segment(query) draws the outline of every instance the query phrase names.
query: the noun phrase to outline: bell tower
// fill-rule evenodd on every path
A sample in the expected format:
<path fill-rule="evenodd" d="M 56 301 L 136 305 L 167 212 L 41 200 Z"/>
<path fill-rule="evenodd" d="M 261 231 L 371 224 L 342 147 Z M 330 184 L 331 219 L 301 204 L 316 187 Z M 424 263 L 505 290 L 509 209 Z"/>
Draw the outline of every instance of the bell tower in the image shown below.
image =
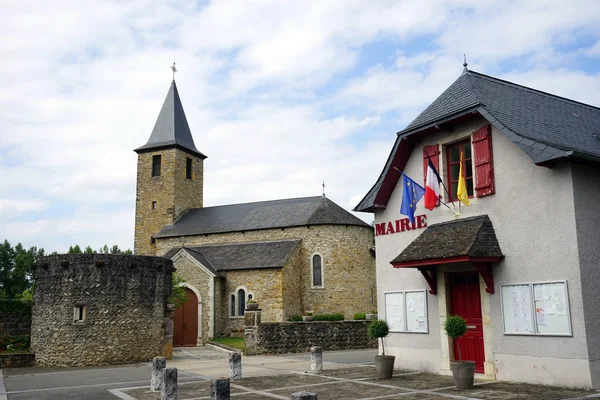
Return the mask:
<path fill-rule="evenodd" d="M 155 235 L 165 226 L 172 224 L 186 210 L 192 208 L 201 208 L 203 204 L 203 162 L 206 156 L 197 150 L 185 115 L 174 78 L 173 80 L 147 144 L 133 150 L 138 154 L 136 196 L 134 251 L 135 255 L 156 255 Z"/>

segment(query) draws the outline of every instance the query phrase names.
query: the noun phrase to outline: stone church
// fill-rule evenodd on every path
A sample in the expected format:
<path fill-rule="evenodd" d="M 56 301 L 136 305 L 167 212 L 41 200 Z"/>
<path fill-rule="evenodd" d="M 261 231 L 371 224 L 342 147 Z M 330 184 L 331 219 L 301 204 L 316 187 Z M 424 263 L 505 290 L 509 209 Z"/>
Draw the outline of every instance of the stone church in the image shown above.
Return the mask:
<path fill-rule="evenodd" d="M 320 313 L 342 312 L 348 320 L 357 312 L 366 312 L 376 308 L 376 290 L 373 228 L 324 196 L 284 199 L 207 207 L 203 207 L 203 176 L 205 155 L 196 148 L 181 102 L 176 84 L 173 80 L 148 142 L 134 151 L 138 154 L 134 253 L 138 255 L 156 255 L 172 259 L 178 274 L 184 277 L 188 301 L 175 312 L 174 344 L 181 346 L 203 345 L 211 337 L 229 334 L 243 327 L 243 316 L 249 299 L 257 300 L 262 311 L 262 321 L 269 322 L 286 321 L 290 316 L 309 311 Z"/>

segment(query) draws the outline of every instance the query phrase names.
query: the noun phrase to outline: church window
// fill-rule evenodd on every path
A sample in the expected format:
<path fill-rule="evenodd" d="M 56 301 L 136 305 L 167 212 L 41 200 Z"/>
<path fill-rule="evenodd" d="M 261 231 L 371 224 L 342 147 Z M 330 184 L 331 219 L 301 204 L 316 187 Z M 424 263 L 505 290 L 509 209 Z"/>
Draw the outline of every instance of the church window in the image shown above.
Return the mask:
<path fill-rule="evenodd" d="M 154 155 L 152 158 L 152 177 L 157 177 L 161 175 L 161 155 Z"/>
<path fill-rule="evenodd" d="M 186 158 L 186 179 L 192 179 L 192 159 L 190 158 Z"/>
<path fill-rule="evenodd" d="M 151 245 L 155 245 L 156 241 L 157 240 L 153 237 L 151 237 L 150 240 Z"/>
<path fill-rule="evenodd" d="M 230 306 L 230 316 L 234 317 L 236 315 L 235 310 L 236 303 L 236 299 L 234 294 L 231 295 Z"/>
<path fill-rule="evenodd" d="M 311 259 L 312 269 L 312 287 L 322 287 L 323 285 L 322 257 L 318 254 L 314 254 Z"/>
<path fill-rule="evenodd" d="M 156 210 L 157 208 L 157 201 L 152 201 L 152 210 Z"/>
<path fill-rule="evenodd" d="M 238 292 L 238 316 L 243 316 L 244 314 L 246 297 L 245 299 L 245 293 L 244 289 L 239 289 Z"/>

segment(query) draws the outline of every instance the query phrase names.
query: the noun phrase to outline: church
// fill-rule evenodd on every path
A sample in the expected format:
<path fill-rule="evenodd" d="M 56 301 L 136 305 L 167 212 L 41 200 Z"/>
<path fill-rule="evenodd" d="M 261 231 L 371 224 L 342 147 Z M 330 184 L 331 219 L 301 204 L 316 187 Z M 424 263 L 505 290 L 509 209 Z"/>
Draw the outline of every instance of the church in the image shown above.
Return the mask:
<path fill-rule="evenodd" d="M 134 151 L 138 153 L 134 250 L 136 255 L 162 256 L 173 260 L 177 273 L 185 279 L 187 302 L 175 312 L 174 346 L 202 346 L 212 337 L 230 334 L 243 328 L 244 312 L 250 300 L 259 304 L 264 322 L 280 322 L 308 311 L 316 313 L 342 313 L 350 320 L 355 312 L 367 312 L 376 308 L 376 290 L 373 228 L 324 196 L 284 199 L 207 207 L 203 206 L 203 180 L 205 155 L 196 148 L 184 111 L 176 84 L 173 79 L 148 142 Z"/>

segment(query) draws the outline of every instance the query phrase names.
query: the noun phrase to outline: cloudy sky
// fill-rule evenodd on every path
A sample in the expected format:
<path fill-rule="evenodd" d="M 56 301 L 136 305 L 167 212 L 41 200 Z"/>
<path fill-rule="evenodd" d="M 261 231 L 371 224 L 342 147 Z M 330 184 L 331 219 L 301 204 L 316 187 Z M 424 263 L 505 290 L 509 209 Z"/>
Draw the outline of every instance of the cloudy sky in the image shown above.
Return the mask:
<path fill-rule="evenodd" d="M 133 247 L 136 155 L 132 150 L 146 143 L 170 84 L 173 59 L 178 64 L 177 84 L 197 148 L 209 157 L 205 162 L 205 202 L 207 206 L 261 200 L 320 195 L 324 179 L 328 198 L 351 210 L 374 183 L 398 132 L 460 75 L 465 52 L 471 69 L 591 104 L 600 105 L 600 10 L 596 0 L 532 0 L 316 1 L 195 1 L 106 0 L 64 1 L 0 0 L 0 238 L 63 252 L 70 244 Z M 371 214 L 359 214 L 368 222 Z"/>

